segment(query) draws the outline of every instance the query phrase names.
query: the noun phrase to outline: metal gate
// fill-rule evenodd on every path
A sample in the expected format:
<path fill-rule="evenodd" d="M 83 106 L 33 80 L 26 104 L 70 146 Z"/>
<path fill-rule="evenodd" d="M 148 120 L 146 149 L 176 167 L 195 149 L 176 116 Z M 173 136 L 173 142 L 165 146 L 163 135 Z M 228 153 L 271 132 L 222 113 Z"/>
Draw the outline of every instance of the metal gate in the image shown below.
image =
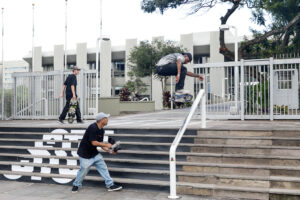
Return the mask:
<path fill-rule="evenodd" d="M 13 92 L 13 114 L 11 118 L 16 119 L 58 119 L 66 101 L 65 98 L 59 98 L 60 92 L 61 94 L 63 84 L 66 78 L 72 72 L 52 71 L 50 72 L 41 72 L 19 73 L 14 73 L 13 76 L 14 81 Z M 84 118 L 92 118 L 96 111 L 96 71 L 92 70 L 86 71 L 82 70 L 77 77 L 77 91 L 79 103 L 83 119 Z"/>
<path fill-rule="evenodd" d="M 299 101 L 300 97 L 299 90 L 299 73 L 300 59 L 281 59 L 275 60 L 272 58 L 264 60 L 242 60 L 238 62 L 210 63 L 195 65 L 194 72 L 205 76 L 205 82 L 195 81 L 195 93 L 204 87 L 206 91 L 207 117 L 211 119 L 272 119 L 300 119 Z"/>

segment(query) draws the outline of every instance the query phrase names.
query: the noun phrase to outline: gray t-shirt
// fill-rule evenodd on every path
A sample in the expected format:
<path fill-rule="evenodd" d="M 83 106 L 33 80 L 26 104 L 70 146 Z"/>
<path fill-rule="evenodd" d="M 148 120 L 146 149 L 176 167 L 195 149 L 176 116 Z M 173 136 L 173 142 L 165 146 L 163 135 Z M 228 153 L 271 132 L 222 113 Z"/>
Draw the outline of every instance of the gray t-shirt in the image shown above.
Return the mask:
<path fill-rule="evenodd" d="M 177 63 L 177 60 L 180 60 L 182 64 L 186 61 L 185 60 L 184 56 L 180 53 L 173 53 L 168 55 L 167 55 L 161 58 L 156 65 L 157 66 L 161 66 L 171 63 Z"/>

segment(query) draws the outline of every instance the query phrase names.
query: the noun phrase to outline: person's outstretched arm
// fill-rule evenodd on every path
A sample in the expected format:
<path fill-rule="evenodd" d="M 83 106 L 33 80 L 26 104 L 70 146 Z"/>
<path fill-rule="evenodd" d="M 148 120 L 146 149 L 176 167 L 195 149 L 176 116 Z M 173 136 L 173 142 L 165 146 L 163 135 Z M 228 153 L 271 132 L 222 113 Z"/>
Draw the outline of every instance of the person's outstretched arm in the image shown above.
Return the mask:
<path fill-rule="evenodd" d="M 59 98 L 62 98 L 66 87 L 66 85 L 63 85 L 61 95 L 60 93 Z"/>
<path fill-rule="evenodd" d="M 200 81 L 204 80 L 204 77 L 201 75 L 200 75 L 187 71 L 187 74 L 185 74 L 191 77 L 199 78 Z"/>

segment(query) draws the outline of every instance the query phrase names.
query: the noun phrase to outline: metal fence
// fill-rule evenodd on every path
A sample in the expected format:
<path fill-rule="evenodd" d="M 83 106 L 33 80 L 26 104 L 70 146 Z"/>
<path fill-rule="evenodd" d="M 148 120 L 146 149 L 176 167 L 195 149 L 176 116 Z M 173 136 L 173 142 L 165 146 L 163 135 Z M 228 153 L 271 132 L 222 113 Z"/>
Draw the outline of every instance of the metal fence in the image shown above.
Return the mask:
<path fill-rule="evenodd" d="M 238 62 L 210 63 L 194 65 L 194 72 L 205 76 L 205 82 L 195 81 L 195 93 L 204 87 L 206 89 L 207 117 L 211 119 L 296 119 L 300 119 L 300 112 L 299 108 L 300 100 L 300 78 L 300 58 L 290 59 L 275 59 L 272 58 L 263 60 L 242 60 Z"/>
<path fill-rule="evenodd" d="M 14 81 L 12 99 L 12 114 L 10 118 L 17 119 L 57 119 L 61 112 L 65 104 L 65 98 L 59 98 L 60 92 L 61 94 L 63 84 L 66 78 L 72 72 L 53 71 L 51 72 L 41 72 L 19 73 L 12 74 Z M 79 104 L 83 118 L 92 118 L 96 111 L 96 70 L 85 71 L 83 69 L 77 77 L 77 91 Z"/>

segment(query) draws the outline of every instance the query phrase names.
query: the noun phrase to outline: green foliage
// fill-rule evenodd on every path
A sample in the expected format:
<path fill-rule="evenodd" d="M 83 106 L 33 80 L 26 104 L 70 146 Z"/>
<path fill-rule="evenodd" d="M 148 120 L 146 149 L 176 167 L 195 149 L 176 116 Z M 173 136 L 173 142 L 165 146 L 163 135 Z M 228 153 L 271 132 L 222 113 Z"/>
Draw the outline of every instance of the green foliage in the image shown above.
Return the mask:
<path fill-rule="evenodd" d="M 288 109 L 289 109 L 287 105 L 283 105 L 279 106 L 280 105 L 274 105 L 273 108 L 274 113 L 277 114 L 288 114 Z"/>
<path fill-rule="evenodd" d="M 268 31 L 275 30 L 281 28 L 285 26 L 290 22 L 297 16 L 300 11 L 300 0 L 255 0 L 258 2 L 255 8 L 252 12 L 253 17 L 252 20 L 259 25 L 265 26 L 266 20 L 266 16 L 271 16 L 271 24 L 267 27 L 261 32 L 255 31 L 257 30 L 252 30 L 255 38 L 256 38 L 264 34 Z M 262 57 L 271 56 L 274 54 L 295 52 L 299 51 L 300 47 L 300 25 L 299 23 L 291 27 L 285 32 L 275 35 L 270 39 L 258 44 L 254 44 L 253 46 L 247 48 L 246 51 L 248 54 L 252 54 L 257 55 L 262 54 Z"/>
<path fill-rule="evenodd" d="M 171 106 L 171 96 L 170 91 L 164 91 L 163 94 L 163 106 L 167 108 L 170 108 Z"/>
<path fill-rule="evenodd" d="M 186 3 L 187 2 L 189 1 L 185 0 L 143 0 L 142 3 L 141 8 L 146 12 L 151 13 L 155 11 L 157 7 L 158 8 L 162 14 L 167 8 L 176 8 L 181 5 Z"/>
<path fill-rule="evenodd" d="M 12 112 L 14 111 L 12 111 L 13 97 L 13 90 L 11 89 L 5 89 L 4 92 L 4 116 L 7 117 L 8 117 L 12 116 Z M 1 106 L 2 101 L 1 103 L 2 94 L 2 90 L 0 90 L 0 104 Z M 1 111 L 1 107 L 0 106 L 0 111 Z"/>
<path fill-rule="evenodd" d="M 246 104 L 247 112 L 250 113 L 256 113 L 257 110 L 263 112 L 268 111 L 269 109 L 270 102 L 268 94 L 269 94 L 269 84 L 267 80 L 266 79 L 263 83 L 259 83 L 255 85 L 247 85 L 246 88 Z"/>
<path fill-rule="evenodd" d="M 134 81 L 132 76 L 131 79 L 132 80 L 127 81 L 125 85 L 124 84 L 124 88 L 127 88 L 130 93 L 131 99 L 140 99 L 141 94 L 145 92 L 146 92 L 147 88 L 146 90 L 146 85 L 140 78 L 136 78 Z"/>
<path fill-rule="evenodd" d="M 120 101 L 130 101 L 129 95 L 130 97 L 130 93 L 128 89 L 129 88 L 123 87 L 119 94 L 120 98 Z"/>
<path fill-rule="evenodd" d="M 221 19 L 221 22 L 227 14 L 231 15 L 230 10 L 226 5 L 229 5 L 231 9 L 236 5 L 240 8 L 246 7 L 252 11 L 252 21 L 258 25 L 264 27 L 263 31 L 252 30 L 254 38 L 258 38 L 266 34 L 267 32 L 285 27 L 290 22 L 294 19 L 300 11 L 300 0 L 220 0 L 222 1 L 216 0 L 142 0 L 141 9 L 145 12 L 151 13 L 159 9 L 162 14 L 168 9 L 174 9 L 180 6 L 186 5 L 190 5 L 190 14 L 194 14 L 201 10 L 208 10 L 218 5 L 224 5 L 224 15 Z M 262 58 L 269 57 L 275 54 L 283 53 L 298 52 L 300 49 L 300 23 L 295 24 L 297 25 L 291 27 L 285 32 L 273 35 L 264 41 L 262 42 L 255 42 L 248 44 L 243 49 L 242 55 L 245 59 L 252 58 Z M 267 20 L 269 17 L 272 19 L 271 24 L 267 26 Z M 228 21 L 229 17 L 225 22 L 226 23 Z"/>

